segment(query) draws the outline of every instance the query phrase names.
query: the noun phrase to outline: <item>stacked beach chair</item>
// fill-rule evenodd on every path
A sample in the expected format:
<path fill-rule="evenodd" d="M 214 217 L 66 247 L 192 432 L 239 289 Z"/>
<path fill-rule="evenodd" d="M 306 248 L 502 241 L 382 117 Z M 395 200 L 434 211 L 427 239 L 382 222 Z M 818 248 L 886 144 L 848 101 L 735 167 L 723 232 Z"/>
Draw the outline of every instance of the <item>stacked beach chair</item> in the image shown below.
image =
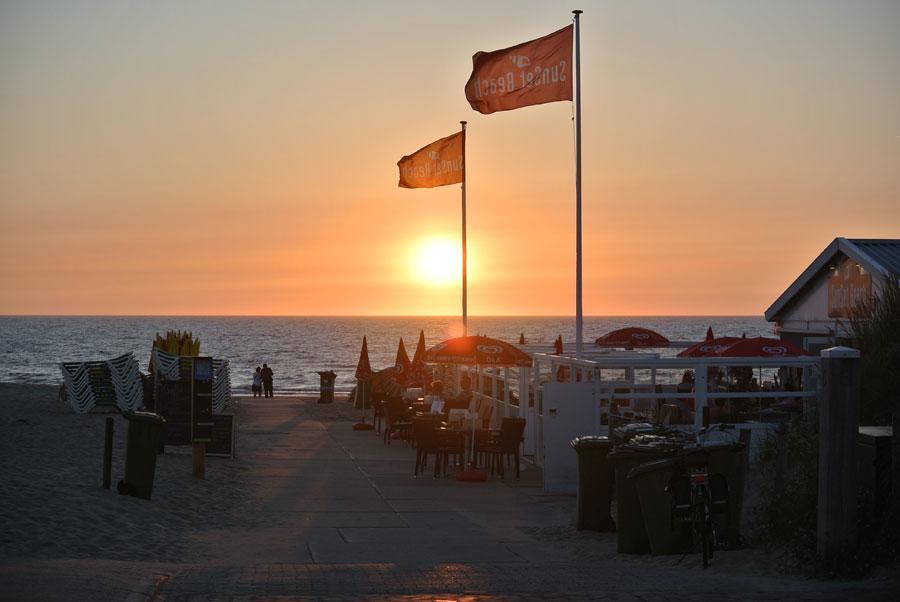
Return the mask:
<path fill-rule="evenodd" d="M 153 348 L 153 357 L 154 375 L 167 381 L 177 382 L 190 379 L 190 357 L 171 354 L 159 348 Z M 231 404 L 232 396 L 229 360 L 213 358 L 213 413 L 221 413 Z"/>
<path fill-rule="evenodd" d="M 122 410 L 135 410 L 143 405 L 143 389 L 138 364 L 131 352 L 109 360 L 82 362 L 61 362 L 60 367 L 64 380 L 67 401 L 74 410 L 79 413 L 89 412 L 96 406 L 117 407 Z"/>
<path fill-rule="evenodd" d="M 221 413 L 230 405 L 232 397 L 229 362 L 224 359 L 213 359 L 213 371 L 214 375 L 213 386 L 213 413 Z"/>

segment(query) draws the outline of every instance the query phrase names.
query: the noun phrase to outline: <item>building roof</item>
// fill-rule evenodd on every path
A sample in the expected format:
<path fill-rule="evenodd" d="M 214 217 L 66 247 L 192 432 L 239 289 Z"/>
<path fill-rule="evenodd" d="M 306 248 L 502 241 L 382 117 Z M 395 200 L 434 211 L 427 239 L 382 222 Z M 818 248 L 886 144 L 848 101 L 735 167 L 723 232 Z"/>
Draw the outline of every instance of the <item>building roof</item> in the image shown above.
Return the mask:
<path fill-rule="evenodd" d="M 849 239 L 840 237 L 831 242 L 801 274 L 778 298 L 765 312 L 765 316 L 768 321 L 774 321 L 780 313 L 795 297 L 806 289 L 819 273 L 834 265 L 836 256 L 843 255 L 855 261 L 869 272 L 879 274 L 883 277 L 900 277 L 900 239 Z"/>

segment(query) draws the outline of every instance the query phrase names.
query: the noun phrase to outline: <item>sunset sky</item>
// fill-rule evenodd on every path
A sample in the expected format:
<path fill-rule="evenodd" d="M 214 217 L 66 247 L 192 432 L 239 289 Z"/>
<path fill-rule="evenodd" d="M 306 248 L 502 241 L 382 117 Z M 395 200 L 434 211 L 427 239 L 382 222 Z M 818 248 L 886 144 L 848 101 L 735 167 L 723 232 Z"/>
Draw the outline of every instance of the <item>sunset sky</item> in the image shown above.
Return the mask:
<path fill-rule="evenodd" d="M 473 54 L 541 37 L 570 23 L 570 8 L 582 8 L 584 200 L 584 305 L 586 315 L 760 314 L 835 236 L 900 238 L 900 2 L 763 1 L 491 2 L 457 0 L 453 2 L 59 2 L 5 1 L 0 11 L 0 314 L 247 314 L 318 315 L 454 314 L 459 311 L 459 286 L 454 263 L 460 225 L 460 186 L 413 190 L 397 188 L 397 159 L 468 123 L 469 307 L 473 315 L 568 315 L 574 312 L 574 143 L 571 102 L 560 102 L 489 115 L 474 113 L 463 96 Z"/>

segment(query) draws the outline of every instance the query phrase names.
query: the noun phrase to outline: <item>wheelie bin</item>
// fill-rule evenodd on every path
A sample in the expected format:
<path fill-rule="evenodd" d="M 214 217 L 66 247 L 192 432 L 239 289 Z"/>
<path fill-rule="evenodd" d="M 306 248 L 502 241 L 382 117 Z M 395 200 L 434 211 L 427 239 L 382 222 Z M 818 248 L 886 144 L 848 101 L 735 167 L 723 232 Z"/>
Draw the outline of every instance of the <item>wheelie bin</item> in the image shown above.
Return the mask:
<path fill-rule="evenodd" d="M 607 436 L 581 436 L 570 442 L 578 456 L 577 521 L 577 530 L 609 531 L 615 528 L 610 512 L 612 488 L 612 467 L 607 461 L 607 456 L 611 447 L 611 443 Z"/>
<path fill-rule="evenodd" d="M 128 420 L 125 472 L 125 478 L 119 482 L 117 487 L 120 494 L 130 495 L 150 500 L 155 474 L 156 457 L 165 419 L 156 414 L 145 412 L 123 412 L 124 417 Z"/>
<path fill-rule="evenodd" d="M 336 373 L 332 371 L 319 371 L 320 379 L 320 396 L 317 402 L 321 404 L 334 403 L 334 396 Z"/>
<path fill-rule="evenodd" d="M 636 490 L 651 554 L 658 555 L 681 553 L 690 549 L 690 530 L 685 528 L 683 523 L 673 518 L 673 497 L 669 485 L 676 471 L 678 460 L 673 457 L 642 464 L 632 469 L 626 478 Z"/>
<path fill-rule="evenodd" d="M 618 553 L 639 554 L 649 553 L 650 549 L 637 492 L 632 482 L 627 481 L 627 474 L 639 465 L 660 458 L 655 454 L 645 451 L 623 447 L 617 447 L 607 455 L 607 460 L 613 468 L 617 517 L 616 521 L 617 541 L 617 549 Z"/>

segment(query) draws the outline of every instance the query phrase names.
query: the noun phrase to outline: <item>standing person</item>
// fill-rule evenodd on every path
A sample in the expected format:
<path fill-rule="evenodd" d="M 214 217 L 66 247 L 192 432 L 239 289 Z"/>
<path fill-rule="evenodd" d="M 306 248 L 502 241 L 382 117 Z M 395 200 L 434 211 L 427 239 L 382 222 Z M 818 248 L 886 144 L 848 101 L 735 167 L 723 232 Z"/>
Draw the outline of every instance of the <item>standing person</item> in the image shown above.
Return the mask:
<path fill-rule="evenodd" d="M 273 370 L 264 363 L 261 372 L 261 376 L 264 392 L 264 397 L 273 397 Z"/>
<path fill-rule="evenodd" d="M 252 381 L 252 391 L 253 397 L 262 397 L 262 383 L 261 368 L 257 365 Z"/>

